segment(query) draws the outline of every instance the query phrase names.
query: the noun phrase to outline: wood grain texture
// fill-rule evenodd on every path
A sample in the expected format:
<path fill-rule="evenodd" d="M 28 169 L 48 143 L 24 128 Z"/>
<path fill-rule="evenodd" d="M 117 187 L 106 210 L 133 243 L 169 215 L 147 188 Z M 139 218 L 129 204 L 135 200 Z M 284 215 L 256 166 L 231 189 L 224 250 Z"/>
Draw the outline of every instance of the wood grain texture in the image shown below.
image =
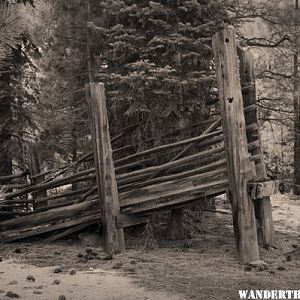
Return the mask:
<path fill-rule="evenodd" d="M 262 248 L 270 245 L 274 245 L 274 228 L 271 203 L 269 196 L 266 196 L 259 200 L 254 201 L 255 209 L 255 213 L 257 221 L 257 231 L 259 244 Z M 238 54 L 240 62 L 240 74 L 242 87 L 251 86 L 251 89 L 248 89 L 247 92 L 243 93 L 243 103 L 244 107 L 256 107 L 256 97 L 255 74 L 253 58 L 249 50 L 245 50 L 238 46 Z M 261 159 L 263 153 L 261 143 L 261 136 L 258 125 L 255 131 L 247 131 L 248 150 L 254 158 L 260 155 Z M 264 160 L 262 159 L 254 161 L 258 181 L 259 180 L 268 180 Z M 258 123 L 257 113 L 257 109 L 253 109 L 245 114 L 245 118 L 246 126 L 250 126 Z M 256 145 L 255 148 L 251 146 Z"/>
<path fill-rule="evenodd" d="M 90 94 L 86 93 L 88 98 L 91 123 L 93 127 L 92 132 L 94 143 L 94 155 L 99 198 L 103 223 L 103 227 L 105 246 L 105 252 L 110 253 L 121 252 L 125 250 L 125 242 L 123 229 L 118 229 L 116 225 L 116 219 L 120 212 L 120 208 L 114 164 L 112 156 L 112 150 L 106 104 L 105 91 L 103 83 L 89 83 Z"/>
<path fill-rule="evenodd" d="M 81 224 L 85 224 L 91 222 L 95 223 L 99 222 L 101 215 L 98 213 L 89 215 L 83 216 L 81 216 L 77 218 L 67 220 L 63 222 L 59 222 L 54 224 L 43 224 L 37 227 L 23 229 L 8 231 L 4 232 L 0 234 L 0 238 L 1 242 L 9 242 L 29 237 L 34 236 L 45 233 L 50 232 L 57 230 L 74 226 Z"/>
<path fill-rule="evenodd" d="M 244 110 L 239 75 L 235 35 L 234 30 L 227 28 L 213 36 L 213 48 L 215 59 L 222 123 L 226 153 L 228 169 L 229 189 L 229 193 L 231 200 L 233 216 L 233 222 L 239 263 L 246 263 L 259 259 L 259 254 L 253 201 L 248 193 L 247 188 L 248 180 L 252 178 L 253 172 L 247 147 L 246 126 L 245 121 Z"/>
<path fill-rule="evenodd" d="M 0 232 L 3 232 L 7 230 L 19 229 L 27 227 L 31 228 L 35 226 L 49 222 L 54 222 L 59 220 L 63 220 L 69 218 L 73 218 L 78 217 L 83 214 L 92 210 L 96 210 L 97 200 L 93 200 L 85 202 L 78 204 L 70 205 L 65 207 L 61 207 L 42 212 L 37 213 L 33 216 L 26 216 L 12 219 L 4 221 L 0 223 Z"/>

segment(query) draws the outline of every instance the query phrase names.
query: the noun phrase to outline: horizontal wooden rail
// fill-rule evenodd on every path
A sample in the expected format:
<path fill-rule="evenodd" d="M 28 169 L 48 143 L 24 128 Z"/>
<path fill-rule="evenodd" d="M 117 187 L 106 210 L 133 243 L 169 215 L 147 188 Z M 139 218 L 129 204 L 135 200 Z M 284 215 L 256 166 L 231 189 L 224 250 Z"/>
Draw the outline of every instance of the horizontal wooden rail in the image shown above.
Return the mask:
<path fill-rule="evenodd" d="M 92 221 L 99 221 L 101 217 L 100 213 L 95 213 L 84 216 L 76 217 L 66 221 L 55 224 L 51 224 L 47 223 L 35 228 L 29 228 L 10 231 L 2 232 L 0 235 L 0 241 L 3 242 L 9 242 L 29 237 L 34 236 L 45 233 L 77 225 Z"/>
<path fill-rule="evenodd" d="M 15 174 L 4 176 L 0 176 L 0 182 L 13 180 L 14 179 L 24 177 L 28 175 L 28 170 L 25 170 L 25 171 Z"/>
<path fill-rule="evenodd" d="M 209 157 L 214 154 L 219 153 L 224 151 L 224 147 L 217 147 L 219 148 L 215 148 L 197 153 L 177 160 L 175 161 L 166 163 L 159 166 L 154 166 L 150 167 L 140 170 L 134 171 L 129 173 L 125 173 L 117 175 L 117 180 L 127 179 L 134 176 L 145 174 L 149 174 L 152 172 L 154 172 L 165 169 L 167 167 L 171 167 L 181 165 L 187 162 L 195 160 L 199 160 L 205 158 Z"/>
<path fill-rule="evenodd" d="M 73 216 L 79 215 L 86 211 L 87 212 L 93 208 L 97 213 L 98 200 L 89 201 L 64 207 L 54 209 L 44 212 L 36 213 L 34 218 L 22 217 L 12 219 L 3 221 L 0 224 L 0 232 L 8 230 L 12 230 L 24 227 L 29 227 L 27 226 L 33 227 L 47 222 L 51 222 L 65 219 L 75 217 Z"/>
<path fill-rule="evenodd" d="M 26 216 L 31 215 L 35 212 L 31 211 L 0 211 L 0 216 Z"/>
<path fill-rule="evenodd" d="M 198 187 L 181 191 L 175 192 L 171 194 L 162 195 L 151 200 L 124 207 L 123 208 L 121 202 L 121 212 L 125 214 L 132 214 L 139 213 L 139 214 L 152 212 L 157 210 L 170 208 L 171 207 L 180 206 L 184 205 L 189 202 L 202 200 L 225 193 L 228 189 L 228 178 L 221 178 L 218 180 L 216 180 Z"/>
<path fill-rule="evenodd" d="M 199 187 L 201 188 L 210 182 L 227 176 L 227 169 L 223 167 L 219 167 L 218 169 L 200 174 L 195 175 L 187 177 L 158 184 L 138 189 L 120 194 L 121 206 L 135 205 L 139 203 L 153 200 L 162 195 L 165 196 L 179 193 L 189 189 L 193 190 Z"/>
<path fill-rule="evenodd" d="M 76 178 L 76 174 L 65 178 L 54 180 L 51 182 L 30 186 L 20 190 L 14 192 L 8 193 L 3 195 L 2 200 L 1 202 L 5 201 L 14 197 L 20 196 L 26 194 L 30 192 L 34 192 L 44 190 L 50 189 L 58 187 L 69 184 L 74 183 L 90 180 L 95 178 L 95 174 L 87 175 Z"/>
<path fill-rule="evenodd" d="M 55 200 L 62 198 L 70 197 L 72 196 L 81 194 L 86 192 L 90 190 L 90 187 L 85 188 L 79 189 L 72 191 L 64 192 L 57 194 L 51 195 L 47 197 L 38 199 L 35 200 L 36 204 L 37 203 L 48 201 Z"/>
<path fill-rule="evenodd" d="M 172 162 L 181 158 L 187 154 L 194 148 L 196 144 L 194 143 L 192 143 L 187 146 L 174 157 L 169 161 Z M 218 128 L 221 124 L 221 120 L 220 118 L 217 120 L 206 129 L 200 136 L 203 136 L 212 132 Z M 165 169 L 161 170 L 156 173 L 152 174 L 149 180 L 159 176 L 162 172 L 165 172 L 170 168 L 166 167 Z"/>
<path fill-rule="evenodd" d="M 181 179 L 190 176 L 200 174 L 204 172 L 212 171 L 221 166 L 225 166 L 226 164 L 226 160 L 221 160 L 211 164 L 203 166 L 187 171 L 182 172 L 180 173 L 169 175 L 159 177 L 145 181 L 137 183 L 133 183 L 121 186 L 119 191 L 131 189 L 129 190 L 131 190 L 144 187 L 169 181 L 174 180 Z"/>
<path fill-rule="evenodd" d="M 153 172 L 138 175 L 126 178 L 123 179 L 118 181 L 118 188 L 122 188 L 123 185 L 136 182 L 149 179 L 149 174 L 152 174 L 157 171 L 154 170 Z M 200 163 L 199 162 L 198 160 L 191 160 L 186 162 L 176 166 L 176 165 L 169 169 L 169 171 L 173 173 L 176 172 L 181 173 L 184 169 L 189 168 L 190 170 L 193 168 L 199 167 Z M 205 161 L 205 164 L 209 164 L 215 162 L 224 158 L 224 152 L 218 152 L 208 157 Z M 204 161 L 202 158 L 201 163 L 201 165 Z"/>
<path fill-rule="evenodd" d="M 191 143 L 199 142 L 212 137 L 217 136 L 222 134 L 222 130 L 218 130 L 211 133 L 204 135 L 202 135 L 188 139 L 169 144 L 163 145 L 153 148 L 143 151 L 133 154 L 115 161 L 115 165 L 119 165 L 120 164 L 139 157 L 159 152 L 164 151 L 168 149 L 184 145 Z"/>
<path fill-rule="evenodd" d="M 0 189 L 4 188 L 8 190 L 15 189 L 22 189 L 27 187 L 31 185 L 29 184 L 25 183 L 27 184 L 12 184 L 0 185 Z"/>

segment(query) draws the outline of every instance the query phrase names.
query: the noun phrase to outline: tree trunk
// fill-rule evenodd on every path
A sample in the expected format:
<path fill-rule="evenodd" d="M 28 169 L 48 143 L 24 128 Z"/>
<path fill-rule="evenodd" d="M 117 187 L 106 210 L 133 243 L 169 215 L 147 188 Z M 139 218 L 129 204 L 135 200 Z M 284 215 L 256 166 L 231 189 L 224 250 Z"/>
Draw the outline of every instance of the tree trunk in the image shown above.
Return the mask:
<path fill-rule="evenodd" d="M 0 176 L 4 176 L 12 174 L 12 159 L 11 154 L 8 148 L 8 144 L 10 140 L 11 136 L 10 134 L 6 132 L 5 128 L 2 128 L 1 123 L 0 121 Z M 6 184 L 8 182 L 1 182 L 2 184 Z"/>
<path fill-rule="evenodd" d="M 0 106 L 0 176 L 3 176 L 12 174 L 12 158 L 11 153 L 9 150 L 8 145 L 11 138 L 11 134 L 9 132 L 8 127 L 7 129 L 8 124 L 11 124 L 11 108 L 9 103 L 4 103 L 10 101 L 10 99 L 5 99 L 1 101 Z M 1 183 L 5 185 L 5 182 Z"/>
<path fill-rule="evenodd" d="M 299 69 L 300 59 L 300 37 L 298 33 L 295 38 L 295 46 L 296 48 L 294 58 L 294 111 L 295 115 L 294 120 L 294 194 L 300 195 L 300 73 Z M 299 10 L 299 2 L 300 1 L 296 0 L 295 5 L 295 10 Z"/>
<path fill-rule="evenodd" d="M 30 144 L 27 151 L 28 155 L 28 165 L 30 172 L 30 180 L 32 185 L 36 185 L 44 181 L 45 180 L 45 176 L 44 175 L 36 178 L 31 178 L 35 175 L 39 174 L 42 170 L 41 165 L 42 165 L 41 156 L 41 149 L 39 145 L 37 144 Z M 34 200 L 45 199 L 47 196 L 47 191 L 45 190 L 41 190 L 43 191 L 38 191 L 34 193 L 33 194 L 33 198 Z M 46 199 L 45 201 L 41 202 L 35 202 L 34 205 L 34 209 L 42 208 L 47 207 L 48 203 Z"/>
<path fill-rule="evenodd" d="M 184 208 L 175 208 L 177 209 L 172 209 L 170 218 L 168 223 L 166 232 L 167 238 L 167 239 L 172 240 L 177 240 L 184 239 L 184 231 L 183 222 L 184 212 Z"/>

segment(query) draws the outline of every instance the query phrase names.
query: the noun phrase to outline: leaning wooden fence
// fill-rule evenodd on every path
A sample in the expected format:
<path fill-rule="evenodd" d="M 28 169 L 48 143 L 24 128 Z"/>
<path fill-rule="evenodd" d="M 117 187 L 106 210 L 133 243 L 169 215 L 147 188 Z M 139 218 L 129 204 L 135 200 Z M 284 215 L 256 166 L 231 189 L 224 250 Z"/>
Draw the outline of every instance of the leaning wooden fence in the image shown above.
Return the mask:
<path fill-rule="evenodd" d="M 49 232 L 55 232 L 47 239 L 51 241 L 102 220 L 106 252 L 124 251 L 125 247 L 123 228 L 147 221 L 149 215 L 158 210 L 180 207 L 188 203 L 205 199 L 227 192 L 231 201 L 236 244 L 239 261 L 243 263 L 259 259 L 258 243 L 263 246 L 274 244 L 274 232 L 269 194 L 265 188 L 272 186 L 273 182 L 268 182 L 262 156 L 259 130 L 257 122 L 255 84 L 252 59 L 249 53 L 236 45 L 234 30 L 226 29 L 213 37 L 213 47 L 215 58 L 219 96 L 220 116 L 204 122 L 194 132 L 194 136 L 178 141 L 136 152 L 135 146 L 118 142 L 119 148 L 113 149 L 112 144 L 136 129 L 138 124 L 131 125 L 111 139 L 107 114 L 104 84 L 98 83 L 91 83 L 86 86 L 86 91 L 93 144 L 93 153 L 88 153 L 76 162 L 54 171 L 41 172 L 37 157 L 31 157 L 28 171 L 10 177 L 0 178 L 5 184 L 7 191 L 0 198 L 0 214 L 11 218 L 0 222 L 1 241 L 11 241 L 33 235 Z M 65 186 L 76 183 L 76 190 L 66 190 Z M 13 181 L 27 177 L 21 184 Z M 37 155 L 31 146 L 30 155 Z M 71 170 L 76 165 L 76 174 Z M 93 164 L 88 169 L 87 163 Z"/>

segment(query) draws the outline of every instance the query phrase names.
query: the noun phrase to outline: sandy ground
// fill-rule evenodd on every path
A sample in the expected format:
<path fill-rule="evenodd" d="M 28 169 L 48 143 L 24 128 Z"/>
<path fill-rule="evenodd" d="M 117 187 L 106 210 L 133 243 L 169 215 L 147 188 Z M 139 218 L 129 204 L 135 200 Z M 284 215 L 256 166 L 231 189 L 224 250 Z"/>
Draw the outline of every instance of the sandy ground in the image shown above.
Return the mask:
<path fill-rule="evenodd" d="M 174 242 L 166 241 L 157 232 L 158 249 L 148 252 L 137 250 L 138 241 L 134 238 L 127 237 L 128 249 L 126 253 L 115 256 L 112 260 L 108 260 L 101 248 L 96 249 L 87 247 L 74 240 L 66 240 L 51 244 L 45 244 L 40 241 L 16 243 L 0 246 L 0 254 L 3 260 L 0 264 L 0 299 L 6 299 L 5 294 L 10 291 L 19 294 L 22 299 L 58 299 L 59 295 L 65 295 L 67 299 L 128 299 L 132 300 L 147 299 L 163 300 L 168 299 L 238 299 L 238 289 L 300 289 L 300 201 L 288 195 L 280 196 L 275 194 L 272 198 L 273 213 L 276 229 L 276 248 L 267 249 L 261 249 L 261 258 L 268 263 L 268 268 L 262 271 L 247 268 L 237 264 L 233 237 L 231 216 L 222 214 L 206 213 L 201 224 L 197 224 L 189 240 Z M 35 281 L 31 282 L 26 280 L 28 275 L 34 276 Z M 61 273 L 54 273 L 55 266 L 59 266 Z M 76 274 L 70 276 L 69 272 L 72 268 L 76 270 Z M 53 284 L 55 279 L 59 280 L 59 284 Z"/>
<path fill-rule="evenodd" d="M 59 299 L 59 296 L 63 295 L 68 299 L 79 299 L 77 300 L 88 299 L 95 300 L 101 299 L 110 300 L 117 299 L 140 300 L 144 299 L 153 300 L 163 300 L 167 299 L 174 300 L 179 300 L 180 298 L 169 295 L 165 293 L 153 292 L 140 288 L 133 284 L 131 279 L 120 275 L 116 272 L 112 271 L 104 271 L 100 269 L 94 269 L 86 271 L 76 271 L 74 275 L 66 274 L 61 274 L 53 273 L 53 267 L 48 267 L 38 268 L 33 266 L 16 263 L 11 260 L 3 261 L 1 266 L 5 271 L 0 275 L 1 285 L 14 293 L 19 295 L 22 299 L 41 299 L 46 300 Z M 8 298 L 4 290 L 2 299 Z"/>
<path fill-rule="evenodd" d="M 281 232 L 295 232 L 300 234 L 300 201 L 299 197 L 289 194 L 282 195 L 278 194 L 272 196 L 273 217 L 277 230 Z"/>

